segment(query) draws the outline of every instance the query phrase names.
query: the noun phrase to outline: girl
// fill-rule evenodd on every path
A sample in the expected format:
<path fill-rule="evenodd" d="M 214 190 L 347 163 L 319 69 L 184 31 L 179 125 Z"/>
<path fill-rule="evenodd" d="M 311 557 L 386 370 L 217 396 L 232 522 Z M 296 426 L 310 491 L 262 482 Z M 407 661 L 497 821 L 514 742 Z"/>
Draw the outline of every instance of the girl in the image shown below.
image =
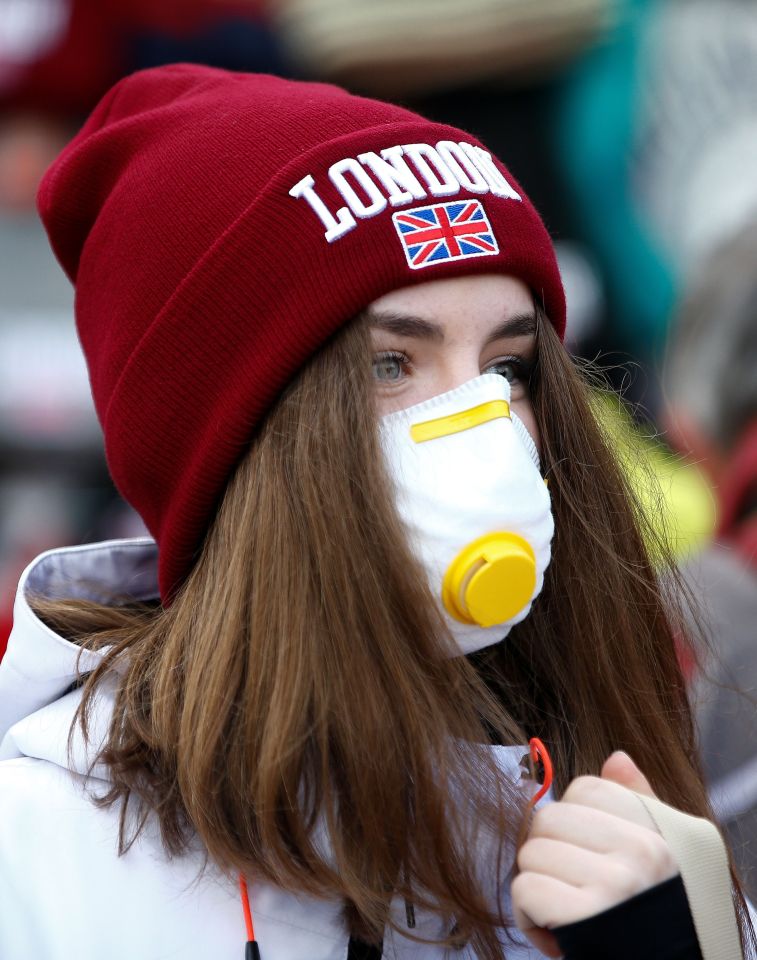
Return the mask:
<path fill-rule="evenodd" d="M 505 167 L 468 134 L 335 88 L 177 65 L 127 77 L 106 97 L 41 185 L 40 206 L 54 249 L 77 288 L 77 320 L 114 479 L 156 538 L 53 551 L 32 564 L 19 587 L 14 634 L 1 670 L 0 954 L 3 959 L 229 957 L 262 955 L 263 960 L 467 957 L 708 957 L 741 955 L 725 854 L 711 827 L 675 812 L 708 815 L 673 641 L 673 624 L 642 545 L 629 495 L 593 421 L 585 392 L 562 346 L 564 301 L 553 249 L 539 217 Z M 535 735 L 549 746 L 533 750 L 554 771 L 558 802 L 535 804 L 526 743 Z"/>

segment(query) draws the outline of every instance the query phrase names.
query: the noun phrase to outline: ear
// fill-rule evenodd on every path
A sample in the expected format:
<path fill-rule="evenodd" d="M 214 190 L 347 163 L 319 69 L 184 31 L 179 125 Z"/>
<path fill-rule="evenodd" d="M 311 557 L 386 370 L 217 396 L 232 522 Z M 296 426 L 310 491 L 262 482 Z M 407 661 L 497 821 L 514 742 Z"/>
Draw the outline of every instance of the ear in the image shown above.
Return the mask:
<path fill-rule="evenodd" d="M 616 783 L 640 794 L 652 797 L 656 796 L 648 780 L 635 764 L 629 755 L 622 751 L 615 751 L 605 762 L 601 771 L 601 777 Z"/>

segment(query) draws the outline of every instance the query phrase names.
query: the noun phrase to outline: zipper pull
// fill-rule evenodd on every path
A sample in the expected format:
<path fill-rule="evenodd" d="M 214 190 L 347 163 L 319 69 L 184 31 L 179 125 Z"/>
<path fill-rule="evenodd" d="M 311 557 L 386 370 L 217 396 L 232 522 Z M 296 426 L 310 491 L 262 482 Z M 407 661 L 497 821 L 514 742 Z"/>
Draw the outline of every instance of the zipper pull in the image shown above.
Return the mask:
<path fill-rule="evenodd" d="M 261 960 L 259 948 L 255 936 L 251 906 L 250 907 L 248 887 L 244 876 L 240 874 L 239 879 L 239 887 L 247 934 L 247 940 L 245 948 L 245 960 Z"/>
<path fill-rule="evenodd" d="M 552 783 L 553 777 L 553 768 L 550 756 L 544 744 L 539 738 L 534 737 L 529 740 L 530 759 L 537 770 L 541 766 L 543 773 L 543 777 L 541 785 L 529 802 L 529 805 L 532 809 L 536 804 L 548 791 Z"/>

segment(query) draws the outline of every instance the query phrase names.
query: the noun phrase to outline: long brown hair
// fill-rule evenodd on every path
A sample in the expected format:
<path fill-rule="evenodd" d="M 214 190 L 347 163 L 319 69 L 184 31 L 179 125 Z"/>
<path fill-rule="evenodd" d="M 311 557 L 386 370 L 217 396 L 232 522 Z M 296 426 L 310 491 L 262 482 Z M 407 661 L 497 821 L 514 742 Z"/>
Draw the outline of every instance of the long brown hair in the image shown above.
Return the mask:
<path fill-rule="evenodd" d="M 36 610 L 50 625 L 89 648 L 107 648 L 102 665 L 85 679 L 79 718 L 85 727 L 102 678 L 118 666 L 119 684 L 110 734 L 100 758 L 111 767 L 112 787 L 103 802 L 157 816 L 166 850 L 179 855 L 196 833 L 215 864 L 317 896 L 342 898 L 352 934 L 380 941 L 391 897 L 398 894 L 441 914 L 450 946 L 468 940 L 483 960 L 498 960 L 504 950 L 495 930 L 507 921 L 487 900 L 477 865 L 469 855 L 484 834 L 500 837 L 503 872 L 505 842 L 515 837 L 524 812 L 516 788 L 496 767 L 486 741 L 517 745 L 533 734 L 548 742 L 561 789 L 577 774 L 597 772 L 611 750 L 624 748 L 634 757 L 664 801 L 694 814 L 710 814 L 697 764 L 692 722 L 674 645 L 675 626 L 644 545 L 632 498 L 593 416 L 587 391 L 549 323 L 542 318 L 532 392 L 557 524 L 552 563 L 532 614 L 502 643 L 470 658 L 443 659 L 438 652 L 442 624 L 422 573 L 406 543 L 383 464 L 372 397 L 366 324 L 354 322 L 317 354 L 270 412 L 231 481 L 195 566 L 170 608 L 119 607 L 37 600 Z M 135 838 L 122 812 L 121 851 Z"/>

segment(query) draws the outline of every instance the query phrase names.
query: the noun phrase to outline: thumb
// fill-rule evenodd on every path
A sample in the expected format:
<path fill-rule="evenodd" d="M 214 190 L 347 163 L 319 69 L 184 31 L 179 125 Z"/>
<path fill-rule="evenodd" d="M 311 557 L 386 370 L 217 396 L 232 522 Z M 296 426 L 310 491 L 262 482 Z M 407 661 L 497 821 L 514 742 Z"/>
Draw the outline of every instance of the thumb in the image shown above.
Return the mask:
<path fill-rule="evenodd" d="M 647 779 L 628 754 L 622 751 L 615 751 L 605 762 L 601 771 L 601 778 L 609 780 L 643 795 L 655 797 L 655 793 Z"/>

